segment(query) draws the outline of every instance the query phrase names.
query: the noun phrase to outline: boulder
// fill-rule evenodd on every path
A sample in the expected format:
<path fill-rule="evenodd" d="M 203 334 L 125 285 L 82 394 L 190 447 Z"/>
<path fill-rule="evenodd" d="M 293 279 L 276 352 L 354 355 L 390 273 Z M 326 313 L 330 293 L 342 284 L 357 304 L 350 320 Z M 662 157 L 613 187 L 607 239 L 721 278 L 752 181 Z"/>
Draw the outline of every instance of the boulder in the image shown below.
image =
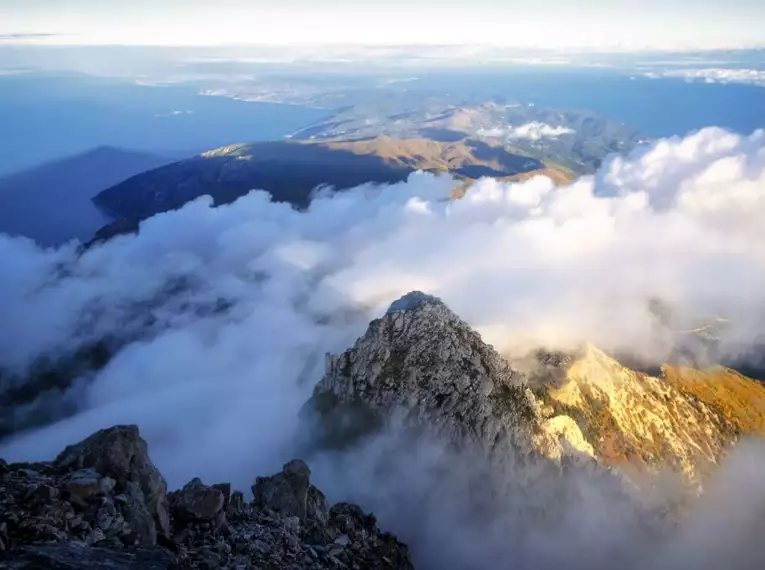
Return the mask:
<path fill-rule="evenodd" d="M 200 479 L 195 478 L 184 486 L 182 490 L 170 494 L 169 499 L 173 517 L 180 520 L 216 521 L 225 507 L 226 497 L 221 489 L 204 485 Z"/>
<path fill-rule="evenodd" d="M 89 501 L 100 494 L 106 489 L 102 487 L 101 482 L 103 478 L 95 469 L 83 469 L 70 474 L 63 484 L 63 488 L 67 495 L 70 502 L 83 507 L 87 505 Z"/>
<path fill-rule="evenodd" d="M 115 481 L 114 488 L 118 493 L 125 493 L 130 501 L 130 510 L 142 527 L 141 544 L 156 544 L 157 534 L 169 538 L 171 533 L 167 501 L 167 489 L 165 480 L 149 458 L 146 443 L 140 436 L 137 426 L 116 426 L 99 431 L 77 444 L 69 446 L 55 459 L 54 464 L 57 469 L 64 470 L 92 469 L 103 477 L 107 477 Z M 144 511 L 148 514 L 152 524 L 147 525 Z"/>
<path fill-rule="evenodd" d="M 310 469 L 302 460 L 292 460 L 284 465 L 281 473 L 268 477 L 258 477 L 255 484 L 252 488 L 255 506 L 261 508 L 267 508 L 285 517 L 296 516 L 302 521 L 311 520 L 321 522 L 326 522 L 328 515 L 325 497 L 319 490 L 310 484 Z"/>

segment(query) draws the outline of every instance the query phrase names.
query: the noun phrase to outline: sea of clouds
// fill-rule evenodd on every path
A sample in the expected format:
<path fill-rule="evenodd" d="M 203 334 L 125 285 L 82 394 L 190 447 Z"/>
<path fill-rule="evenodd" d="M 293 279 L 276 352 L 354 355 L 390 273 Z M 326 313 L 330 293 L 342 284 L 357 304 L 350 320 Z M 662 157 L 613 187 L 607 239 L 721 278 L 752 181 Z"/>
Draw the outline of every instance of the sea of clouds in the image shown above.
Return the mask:
<path fill-rule="evenodd" d="M 106 337 L 120 339 L 121 348 L 105 368 L 78 388 L 78 413 L 69 419 L 0 442 L 0 455 L 8 460 L 51 459 L 61 448 L 101 428 L 120 423 L 138 423 L 155 462 L 174 489 L 196 475 L 209 482 L 227 480 L 246 490 L 254 476 L 271 472 L 292 456 L 298 411 L 323 373 L 324 353 L 344 351 L 397 297 L 416 288 L 439 296 L 499 350 L 510 353 L 538 347 L 571 349 L 588 340 L 608 351 L 623 351 L 658 362 L 669 354 L 672 338 L 657 332 L 647 300 L 660 297 L 681 313 L 723 315 L 733 324 L 721 341 L 724 354 L 746 357 L 765 340 L 765 131 L 743 137 L 719 129 L 707 129 L 686 137 L 662 140 L 607 163 L 597 172 L 560 189 L 544 177 L 520 183 L 480 179 L 460 201 L 447 199 L 456 183 L 448 177 L 419 173 L 393 186 L 365 186 L 337 194 L 320 194 L 304 213 L 270 201 L 268 194 L 256 190 L 232 204 L 215 208 L 207 197 L 144 221 L 137 236 L 121 236 L 80 253 L 75 244 L 56 249 L 41 250 L 28 240 L 0 236 L 0 367 L 21 375 L 40 356 L 64 355 Z M 373 507 L 389 505 L 386 520 L 396 526 L 384 486 L 339 485 L 335 470 L 325 468 L 319 482 L 338 497 L 353 492 Z M 734 503 L 765 508 L 765 493 L 754 487 L 747 501 Z M 596 539 L 581 528 L 577 549 Z M 744 474 L 765 463 L 746 456 Z M 750 511 L 729 513 L 735 529 Z M 704 543 L 689 529 L 689 541 Z"/>

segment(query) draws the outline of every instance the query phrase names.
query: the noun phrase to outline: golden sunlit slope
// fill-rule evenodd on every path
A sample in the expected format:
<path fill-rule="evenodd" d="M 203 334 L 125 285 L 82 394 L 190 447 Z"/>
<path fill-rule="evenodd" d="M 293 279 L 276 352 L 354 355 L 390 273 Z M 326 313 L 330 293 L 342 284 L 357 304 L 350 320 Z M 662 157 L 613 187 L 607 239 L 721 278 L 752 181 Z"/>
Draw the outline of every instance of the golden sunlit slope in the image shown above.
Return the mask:
<path fill-rule="evenodd" d="M 467 139 L 455 142 L 441 142 L 429 139 L 398 139 L 385 136 L 354 141 L 318 143 L 335 150 L 350 152 L 356 155 L 376 156 L 382 159 L 390 166 L 405 167 L 435 172 L 448 172 L 464 182 L 454 190 L 453 198 L 461 198 L 475 180 L 483 176 L 489 176 L 508 182 L 525 181 L 537 176 L 546 176 L 557 185 L 565 185 L 573 181 L 576 175 L 573 171 L 561 165 L 538 160 L 513 151 L 497 141 L 478 141 Z"/>
<path fill-rule="evenodd" d="M 719 462 L 728 448 L 744 435 L 765 435 L 765 385 L 724 368 L 703 370 L 665 366 L 663 377 L 654 377 L 625 367 L 593 346 L 587 346 L 583 353 L 567 366 L 562 381 L 536 390 L 545 405 L 544 412 L 550 419 L 565 415 L 575 421 L 584 438 L 592 447 L 595 457 L 604 464 L 619 468 L 637 483 L 648 481 L 648 476 L 667 470 L 682 474 L 689 483 L 700 484 Z"/>
<path fill-rule="evenodd" d="M 765 435 L 765 389 L 762 384 L 725 367 L 717 367 L 701 370 L 686 367 L 666 365 L 662 369 L 664 378 L 679 390 L 697 397 L 705 403 L 713 407 L 728 420 L 734 424 L 741 433 L 755 433 Z"/>
<path fill-rule="evenodd" d="M 319 144 L 334 150 L 349 152 L 358 155 L 372 155 L 380 158 L 388 164 L 435 172 L 448 172 L 466 180 L 474 180 L 483 176 L 488 176 L 509 180 L 524 180 L 540 174 L 548 176 L 557 183 L 566 183 L 572 180 L 575 174 L 561 165 L 549 164 L 525 154 L 517 153 L 498 142 L 466 139 L 455 142 L 442 142 L 424 138 L 416 139 L 398 139 L 385 136 L 375 138 L 351 141 L 340 141 L 308 144 Z"/>

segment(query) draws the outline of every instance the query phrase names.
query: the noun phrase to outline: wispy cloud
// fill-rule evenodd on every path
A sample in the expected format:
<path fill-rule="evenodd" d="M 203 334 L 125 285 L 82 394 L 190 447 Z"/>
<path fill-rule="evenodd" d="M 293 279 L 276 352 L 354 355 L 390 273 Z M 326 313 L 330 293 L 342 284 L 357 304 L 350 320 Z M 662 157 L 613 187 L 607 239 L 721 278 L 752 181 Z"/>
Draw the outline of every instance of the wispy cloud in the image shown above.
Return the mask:
<path fill-rule="evenodd" d="M 0 42 L 18 42 L 42 40 L 61 37 L 69 36 L 73 34 L 53 33 L 2 33 L 0 36 Z"/>

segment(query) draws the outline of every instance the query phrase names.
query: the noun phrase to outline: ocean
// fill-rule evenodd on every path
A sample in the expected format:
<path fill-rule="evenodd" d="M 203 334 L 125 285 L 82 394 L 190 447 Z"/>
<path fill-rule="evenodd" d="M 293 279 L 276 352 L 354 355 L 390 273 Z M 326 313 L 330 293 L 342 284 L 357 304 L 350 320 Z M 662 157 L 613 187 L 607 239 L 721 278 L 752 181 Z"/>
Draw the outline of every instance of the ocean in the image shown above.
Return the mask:
<path fill-rule="evenodd" d="M 192 86 L 144 86 L 122 80 L 92 77 L 80 74 L 22 74 L 0 76 L 0 174 L 6 174 L 63 157 L 80 153 L 99 146 L 111 146 L 179 158 L 233 143 L 279 139 L 327 115 L 327 111 L 291 105 L 246 102 L 224 97 L 201 96 Z"/>

